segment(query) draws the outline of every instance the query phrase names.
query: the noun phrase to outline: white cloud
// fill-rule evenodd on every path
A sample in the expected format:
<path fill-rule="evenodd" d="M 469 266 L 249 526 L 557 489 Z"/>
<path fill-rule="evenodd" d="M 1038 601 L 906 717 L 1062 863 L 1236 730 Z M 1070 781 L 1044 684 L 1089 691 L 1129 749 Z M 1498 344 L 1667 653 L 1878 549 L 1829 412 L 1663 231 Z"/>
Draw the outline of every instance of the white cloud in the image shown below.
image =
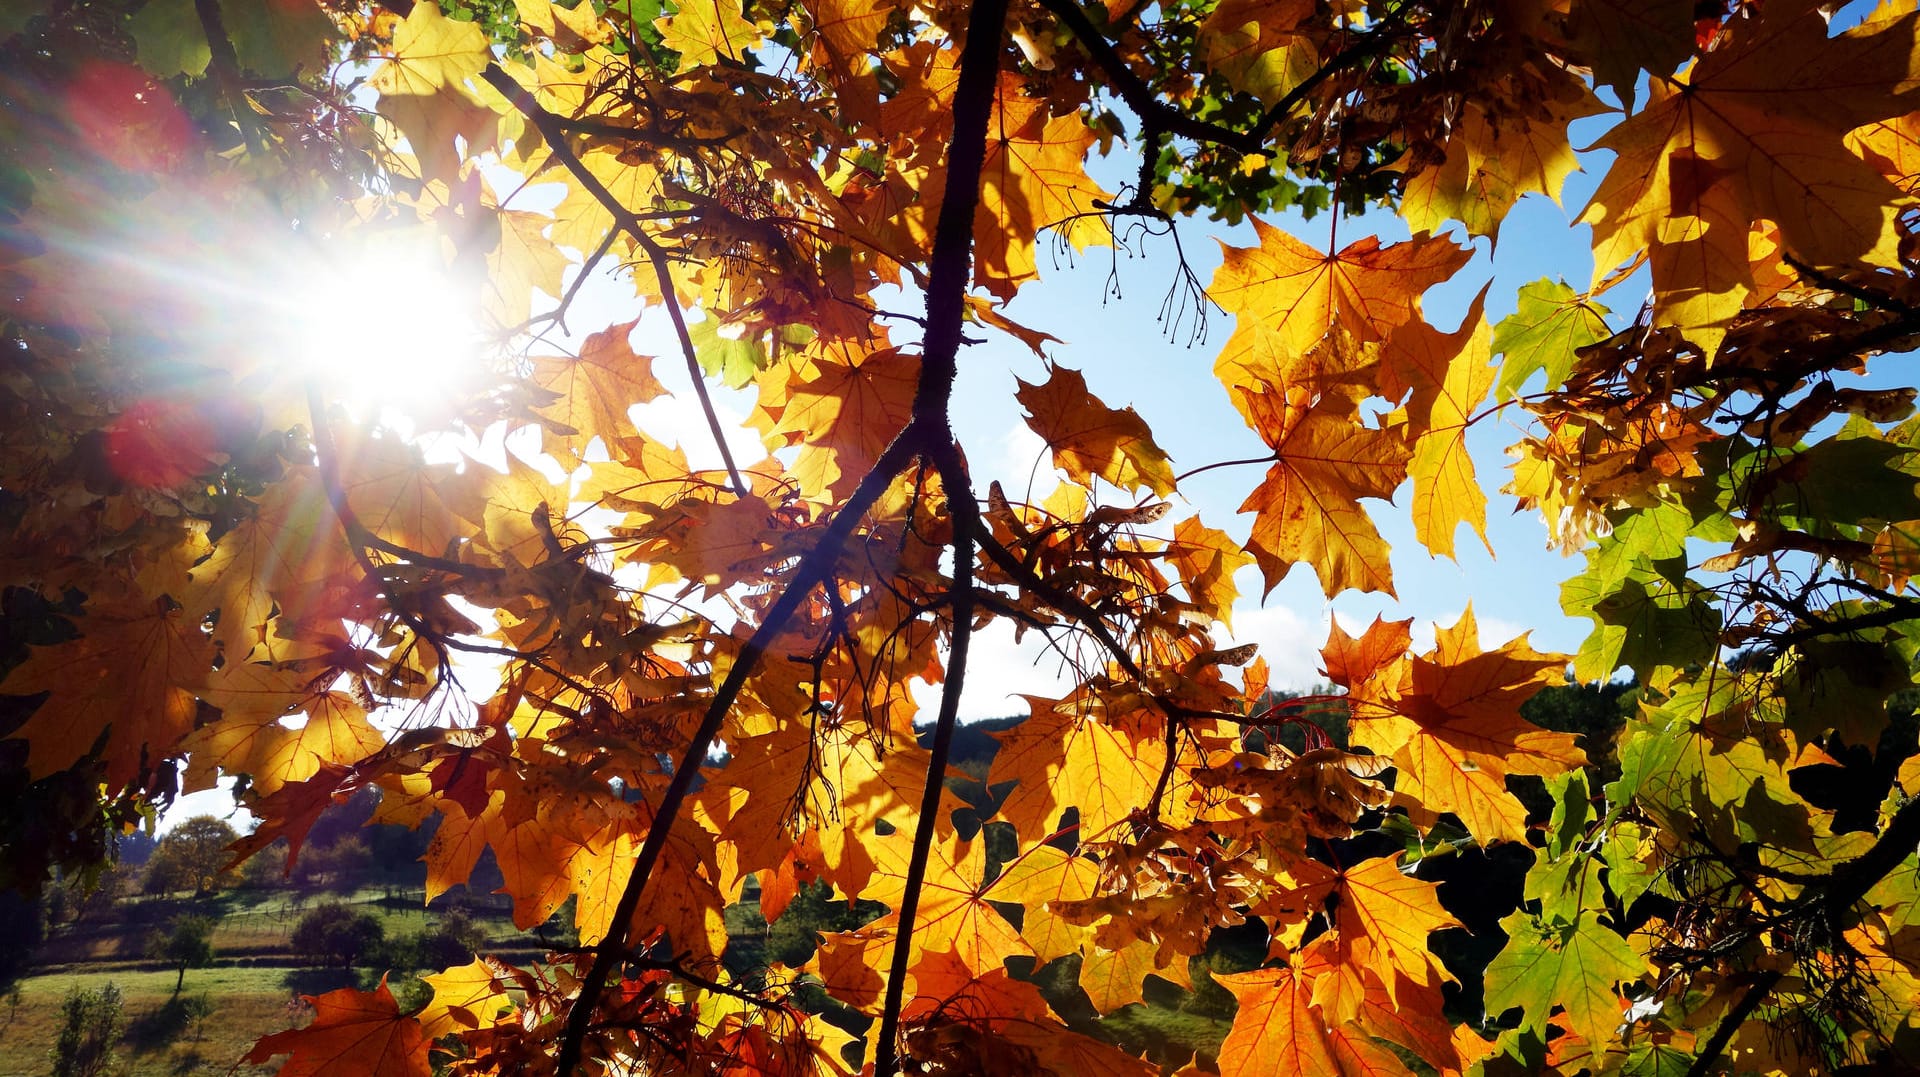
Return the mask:
<path fill-rule="evenodd" d="M 1256 643 L 1269 666 L 1271 686 L 1281 689 L 1305 690 L 1321 683 L 1319 649 L 1327 633 L 1322 625 L 1310 625 L 1290 607 L 1277 605 L 1266 607 L 1241 606 L 1234 609 L 1231 639 L 1233 644 Z M 1216 630 L 1216 636 L 1224 644 L 1228 633 Z"/>
<path fill-rule="evenodd" d="M 1060 484 L 1060 478 L 1052 463 L 1051 453 L 1045 441 L 1024 422 L 1016 422 L 1006 431 L 1000 443 L 1000 457 L 990 478 L 999 478 L 1009 499 L 1022 502 L 1037 503 L 1045 499 Z"/>
<path fill-rule="evenodd" d="M 961 721 L 975 721 L 1027 713 L 1028 707 L 1021 694 L 1060 698 L 1073 688 L 1077 679 L 1059 652 L 1048 648 L 1044 634 L 1031 630 L 1017 643 L 1012 623 L 997 620 L 973 633 L 959 713 Z M 911 685 L 913 697 L 920 708 L 920 721 L 931 721 L 937 712 L 943 687 L 916 681 Z M 1078 657 L 1091 665 L 1095 660 L 1090 652 Z"/>

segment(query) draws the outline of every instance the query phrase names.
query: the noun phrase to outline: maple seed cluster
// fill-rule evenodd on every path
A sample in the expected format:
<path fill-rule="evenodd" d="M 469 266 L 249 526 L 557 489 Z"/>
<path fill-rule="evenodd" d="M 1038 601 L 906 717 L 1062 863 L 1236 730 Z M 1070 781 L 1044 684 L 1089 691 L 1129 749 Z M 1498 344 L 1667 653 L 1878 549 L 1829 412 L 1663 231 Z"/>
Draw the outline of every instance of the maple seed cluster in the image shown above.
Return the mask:
<path fill-rule="evenodd" d="M 290 865 L 328 807 L 376 790 L 378 823 L 434 829 L 424 860 L 429 902 L 493 859 L 523 931 L 571 907 L 580 946 L 518 963 L 491 955 L 424 976 L 431 1000 L 405 1008 L 387 984 L 318 995 L 308 1024 L 262 1037 L 243 1060 L 288 1074 L 1156 1074 L 1784 1074 L 1914 1064 L 1920 988 L 1920 776 L 1912 703 L 1920 630 L 1920 418 L 1881 358 L 1920 346 L 1920 18 L 1910 0 L 1832 16 L 1810 0 L 1429 2 L 728 0 L 718 3 L 18 0 L 0 11 L 0 611 L 0 784 L 71 837 L 0 849 L 8 881 L 84 867 L 175 796 L 232 780 L 257 823 L 235 860 L 284 841 Z M 1516 433 L 1504 492 L 1574 558 L 1560 603 L 1593 627 L 1575 656 L 1483 643 L 1471 609 L 1423 638 L 1410 618 L 1328 628 L 1318 696 L 1282 700 L 1265 659 L 1231 637 L 1243 586 L 1311 573 L 1325 593 L 1398 597 L 1380 507 L 1399 499 L 1425 552 L 1452 559 L 1462 524 L 1489 550 L 1489 487 L 1468 444 L 1495 416 Z M 1145 416 L 1094 393 L 1109 382 L 1008 306 L 1040 274 L 1040 250 L 1155 252 L 1175 277 L 1165 316 L 1231 319 L 1212 371 L 1257 448 L 1178 475 Z M 1031 351 L 1006 407 L 1045 443 L 1058 485 L 1023 502 L 975 472 L 951 420 L 960 351 L 989 335 Z M 1516 205 L 1554 199 L 1584 163 L 1593 260 L 1502 297 L 1483 286 L 1450 332 L 1426 321 L 1422 296 L 1474 272 Z M 983 783 L 950 780 L 975 633 L 997 624 L 1065 659 L 1071 683 L 1001 731 Z M 801 964 L 726 965 L 728 908 L 749 903 L 770 923 L 819 890 L 876 917 L 827 933 Z M 1115 1014 L 1145 1000 L 1233 996 L 1223 1039 L 1139 1056 Z M 1587 683 L 1631 674 L 1630 706 L 1598 723 L 1532 722 L 1570 671 Z M 1181 246 L 1199 213 L 1252 228 L 1204 281 Z M 1199 472 L 1240 483 L 1244 521 L 1174 513 Z M 377 361 L 354 368 L 286 337 L 347 327 Z M 634 415 L 657 400 L 696 420 L 677 441 Z M 1268 222 L 1291 209 L 1329 221 L 1324 241 Z M 1412 238 L 1384 243 L 1361 212 L 1397 213 Z M 1088 170 L 1105 156 L 1132 178 L 1110 192 Z M 715 382 L 751 413 L 732 430 Z"/>

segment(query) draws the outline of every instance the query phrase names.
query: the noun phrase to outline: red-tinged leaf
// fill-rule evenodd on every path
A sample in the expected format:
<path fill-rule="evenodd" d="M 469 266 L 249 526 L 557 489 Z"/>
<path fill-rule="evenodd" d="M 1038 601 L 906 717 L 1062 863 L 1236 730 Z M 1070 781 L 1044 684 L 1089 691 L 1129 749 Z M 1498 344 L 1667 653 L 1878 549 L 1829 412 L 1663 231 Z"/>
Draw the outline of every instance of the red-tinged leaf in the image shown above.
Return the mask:
<path fill-rule="evenodd" d="M 1215 980 L 1235 995 L 1239 1005 L 1232 1027 L 1220 1048 L 1218 1063 L 1221 1077 L 1264 1077 L 1281 1073 L 1306 1077 L 1371 1077 L 1375 1075 L 1411 1075 L 1411 1071 L 1385 1046 L 1375 1043 L 1357 1028 L 1330 1029 L 1311 1004 L 1312 980 L 1293 966 L 1216 976 Z"/>
<path fill-rule="evenodd" d="M 418 1019 L 401 1015 L 384 978 L 373 992 L 344 988 L 319 996 L 304 996 L 315 1009 L 310 1025 L 262 1037 L 242 1060 L 252 1064 L 263 1065 L 277 1055 L 289 1055 L 278 1071 L 281 1077 L 431 1077 L 427 1040 Z"/>

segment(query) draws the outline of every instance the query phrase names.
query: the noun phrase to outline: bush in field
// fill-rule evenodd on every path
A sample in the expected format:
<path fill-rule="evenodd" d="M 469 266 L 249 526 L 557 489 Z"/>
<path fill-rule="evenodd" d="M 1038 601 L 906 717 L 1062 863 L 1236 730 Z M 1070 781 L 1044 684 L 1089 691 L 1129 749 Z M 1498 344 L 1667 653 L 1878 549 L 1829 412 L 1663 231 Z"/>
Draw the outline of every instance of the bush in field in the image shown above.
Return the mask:
<path fill-rule="evenodd" d="M 364 957 L 381 947 L 385 940 L 384 926 L 378 918 L 338 902 L 327 902 L 306 913 L 295 928 L 290 942 L 295 953 L 313 963 L 351 967 Z"/>
<path fill-rule="evenodd" d="M 114 1071 L 117 1050 L 125 1025 L 122 995 L 116 985 L 110 982 L 97 992 L 73 988 L 64 1002 L 62 1029 L 50 1054 L 53 1077 L 101 1077 Z"/>

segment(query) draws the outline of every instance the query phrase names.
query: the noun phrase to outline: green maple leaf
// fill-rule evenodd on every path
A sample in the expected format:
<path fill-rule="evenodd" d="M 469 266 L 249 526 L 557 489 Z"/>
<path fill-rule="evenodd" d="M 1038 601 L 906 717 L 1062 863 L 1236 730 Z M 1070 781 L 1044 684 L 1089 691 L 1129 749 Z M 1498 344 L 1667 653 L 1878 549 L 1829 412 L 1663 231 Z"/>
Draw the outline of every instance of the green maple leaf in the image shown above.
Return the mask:
<path fill-rule="evenodd" d="M 1524 1028 L 1542 1031 L 1555 1004 L 1565 1011 L 1573 1031 L 1595 1045 L 1609 1042 L 1622 1019 L 1623 1006 L 1616 984 L 1636 982 L 1647 970 L 1647 964 L 1621 936 L 1603 924 L 1592 911 L 1581 912 L 1572 922 L 1556 919 L 1546 921 L 1524 912 L 1514 912 L 1500 922 L 1509 942 L 1488 966 L 1485 974 L 1486 1002 L 1489 1013 L 1522 1008 Z"/>
<path fill-rule="evenodd" d="M 1494 352 L 1506 356 L 1496 390 L 1496 397 L 1503 400 L 1517 394 L 1522 384 L 1537 371 L 1545 370 L 1548 387 L 1559 386 L 1568 376 L 1579 348 L 1606 338 L 1612 332 L 1604 320 L 1608 308 L 1580 297 L 1567 283 L 1543 278 L 1519 289 L 1517 311 L 1495 324 L 1492 345 Z"/>
<path fill-rule="evenodd" d="M 1682 669 L 1711 660 L 1717 650 L 1722 614 L 1708 602 L 1709 593 L 1684 575 L 1684 561 L 1678 557 L 1660 563 L 1637 557 L 1624 568 L 1603 561 L 1601 553 L 1589 554 L 1589 571 L 1566 581 L 1560 590 L 1563 609 L 1570 615 L 1592 618 L 1596 626 L 1575 657 L 1575 673 L 1585 681 L 1606 680 L 1622 665 L 1632 666 L 1653 687 L 1663 687 Z"/>

